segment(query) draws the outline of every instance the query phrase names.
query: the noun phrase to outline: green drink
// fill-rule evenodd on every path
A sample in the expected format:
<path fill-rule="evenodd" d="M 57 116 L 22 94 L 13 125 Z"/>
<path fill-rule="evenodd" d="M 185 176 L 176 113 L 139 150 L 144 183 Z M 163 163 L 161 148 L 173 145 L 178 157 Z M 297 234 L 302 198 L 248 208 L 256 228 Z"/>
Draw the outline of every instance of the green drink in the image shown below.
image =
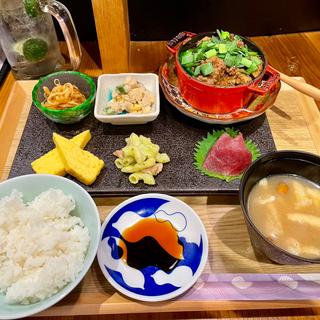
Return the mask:
<path fill-rule="evenodd" d="M 65 62 L 60 51 L 56 33 L 50 13 L 57 17 L 61 14 L 63 9 L 67 10 L 63 5 L 55 1 L 49 1 L 44 4 L 39 3 L 38 0 L 0 0 L 0 37 L 1 45 L 11 67 L 14 75 L 16 79 L 35 79 L 63 68 L 75 69 L 78 67 L 81 57 L 80 44 L 75 30 L 69 30 L 74 27 L 71 19 L 68 24 L 65 20 L 61 26 L 64 33 L 67 34 L 66 40 L 70 42 L 73 49 L 72 53 L 70 66 L 65 66 Z"/>

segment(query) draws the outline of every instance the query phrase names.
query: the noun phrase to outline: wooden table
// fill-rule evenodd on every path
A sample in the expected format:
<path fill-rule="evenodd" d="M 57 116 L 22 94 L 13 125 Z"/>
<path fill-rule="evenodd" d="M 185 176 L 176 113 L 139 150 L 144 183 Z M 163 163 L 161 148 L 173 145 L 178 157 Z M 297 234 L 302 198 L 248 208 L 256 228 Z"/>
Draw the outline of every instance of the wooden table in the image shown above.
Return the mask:
<path fill-rule="evenodd" d="M 231 302 L 220 302 L 204 305 L 201 312 L 186 312 L 182 310 L 193 309 L 182 305 L 174 310 L 178 313 L 156 313 L 134 314 L 135 307 L 128 305 L 128 309 L 122 311 L 130 314 L 102 316 L 55 317 L 58 319 L 133 319 L 138 317 L 142 319 L 147 318 L 158 319 L 169 318 L 186 319 L 203 318 L 265 318 L 315 319 L 320 314 L 320 302 L 304 301 L 300 303 L 278 302 L 279 309 L 270 310 L 273 304 L 261 302 L 249 302 L 240 304 Z M 309 151 L 320 154 L 320 144 L 318 136 L 320 136 L 320 116 L 312 100 L 300 94 L 288 92 L 284 95 L 294 95 L 293 103 L 289 107 L 286 103 L 286 98 L 281 98 L 267 114 L 278 150 L 292 148 Z M 269 59 L 270 64 L 289 75 L 296 76 L 301 76 L 308 82 L 320 88 L 319 68 L 320 62 L 320 32 L 314 32 L 270 37 L 259 37 L 254 39 L 265 51 Z M 14 144 L 18 142 L 24 116 L 22 115 L 20 110 L 15 110 L 15 96 L 9 103 L 7 100 L 14 85 L 18 85 L 10 73 L 0 89 L 0 142 L 1 146 L 0 159 L 0 166 L 1 174 L 5 176 L 8 172 L 10 165 L 9 153 L 15 148 Z M 95 44 L 84 44 L 85 51 L 80 71 L 96 76 L 101 73 Z M 189 203 L 199 212 L 209 212 L 213 214 L 217 213 L 217 205 L 207 203 L 206 199 L 197 197 L 184 199 Z M 99 203 L 105 214 L 115 203 Z M 229 208 L 237 207 L 237 203 L 230 204 L 230 200 L 235 201 L 235 199 L 218 199 L 223 205 L 225 200 L 229 201 Z M 57 309 L 50 309 L 42 315 L 58 315 Z M 252 309 L 252 303 L 260 310 L 248 310 L 232 311 L 238 309 Z M 64 310 L 64 314 L 82 314 L 73 309 L 73 313 Z M 133 63 L 138 63 L 133 56 L 132 58 Z M 224 312 L 218 310 L 230 309 Z M 313 121 L 318 117 L 319 121 Z M 166 311 L 165 307 L 160 311 Z"/>

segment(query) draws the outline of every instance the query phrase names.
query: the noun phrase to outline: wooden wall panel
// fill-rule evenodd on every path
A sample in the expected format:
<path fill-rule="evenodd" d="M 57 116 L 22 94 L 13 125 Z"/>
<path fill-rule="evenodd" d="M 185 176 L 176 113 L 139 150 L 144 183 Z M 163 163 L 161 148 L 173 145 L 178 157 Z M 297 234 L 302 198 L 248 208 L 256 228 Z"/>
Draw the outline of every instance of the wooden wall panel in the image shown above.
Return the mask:
<path fill-rule="evenodd" d="M 92 5 L 94 14 L 102 66 L 103 73 L 112 73 L 127 72 L 129 68 L 129 47 L 130 43 L 127 4 L 127 0 L 92 0 Z"/>

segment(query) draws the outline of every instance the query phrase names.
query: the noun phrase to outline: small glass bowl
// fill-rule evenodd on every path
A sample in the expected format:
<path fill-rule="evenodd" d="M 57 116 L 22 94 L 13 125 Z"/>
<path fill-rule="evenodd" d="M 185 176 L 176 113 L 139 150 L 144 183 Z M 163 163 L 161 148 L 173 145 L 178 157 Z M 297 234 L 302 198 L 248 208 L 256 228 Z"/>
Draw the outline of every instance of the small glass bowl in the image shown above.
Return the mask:
<path fill-rule="evenodd" d="M 41 78 L 32 91 L 32 99 L 34 104 L 43 115 L 52 121 L 57 123 L 68 124 L 79 122 L 89 114 L 93 109 L 96 92 L 96 86 L 92 78 L 82 73 L 74 71 L 62 71 L 53 73 Z M 45 107 L 40 103 L 45 100 L 43 87 L 46 86 L 51 90 L 54 86 L 54 79 L 58 79 L 62 85 L 67 82 L 69 82 L 78 87 L 81 92 L 87 97 L 86 101 L 79 105 L 72 108 L 68 108 L 63 110 L 56 110 Z"/>

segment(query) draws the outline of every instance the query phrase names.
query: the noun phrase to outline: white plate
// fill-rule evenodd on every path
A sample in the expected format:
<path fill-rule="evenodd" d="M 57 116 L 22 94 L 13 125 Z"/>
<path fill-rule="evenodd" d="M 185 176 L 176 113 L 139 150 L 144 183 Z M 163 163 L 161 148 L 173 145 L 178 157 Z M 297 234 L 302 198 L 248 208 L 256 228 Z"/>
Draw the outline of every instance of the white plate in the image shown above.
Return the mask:
<path fill-rule="evenodd" d="M 181 294 L 190 288 L 196 281 L 202 272 L 206 263 L 208 254 L 208 241 L 205 229 L 198 215 L 186 204 L 180 200 L 170 196 L 161 194 L 143 194 L 126 200 L 111 211 L 104 222 L 97 256 L 100 267 L 106 278 L 115 289 L 134 299 L 153 302 L 171 299 Z M 176 261 L 169 270 L 165 271 L 154 265 L 147 265 L 140 269 L 128 265 L 123 259 L 124 251 L 129 258 L 129 247 L 125 244 L 123 235 L 125 230 L 148 218 L 154 219 L 155 223 L 160 225 L 165 223 L 170 223 L 176 235 L 175 241 L 170 243 L 170 248 L 181 244 L 183 248 L 182 254 L 183 258 Z M 145 231 L 144 237 L 151 236 L 149 229 Z M 158 244 L 166 251 L 158 238 Z M 147 249 L 143 254 L 148 255 Z M 122 246 L 122 250 L 117 249 Z"/>
<path fill-rule="evenodd" d="M 96 100 L 94 110 L 94 115 L 99 121 L 116 125 L 122 125 L 143 124 L 155 120 L 159 114 L 160 110 L 159 81 L 157 74 L 147 73 L 120 73 L 118 74 L 103 74 L 98 77 Z M 155 98 L 155 102 L 150 113 L 141 114 L 135 113 L 131 113 L 116 115 L 104 115 L 103 112 L 109 100 L 111 100 L 111 95 L 117 86 L 124 83 L 125 79 L 129 76 L 136 79 L 152 92 Z"/>

